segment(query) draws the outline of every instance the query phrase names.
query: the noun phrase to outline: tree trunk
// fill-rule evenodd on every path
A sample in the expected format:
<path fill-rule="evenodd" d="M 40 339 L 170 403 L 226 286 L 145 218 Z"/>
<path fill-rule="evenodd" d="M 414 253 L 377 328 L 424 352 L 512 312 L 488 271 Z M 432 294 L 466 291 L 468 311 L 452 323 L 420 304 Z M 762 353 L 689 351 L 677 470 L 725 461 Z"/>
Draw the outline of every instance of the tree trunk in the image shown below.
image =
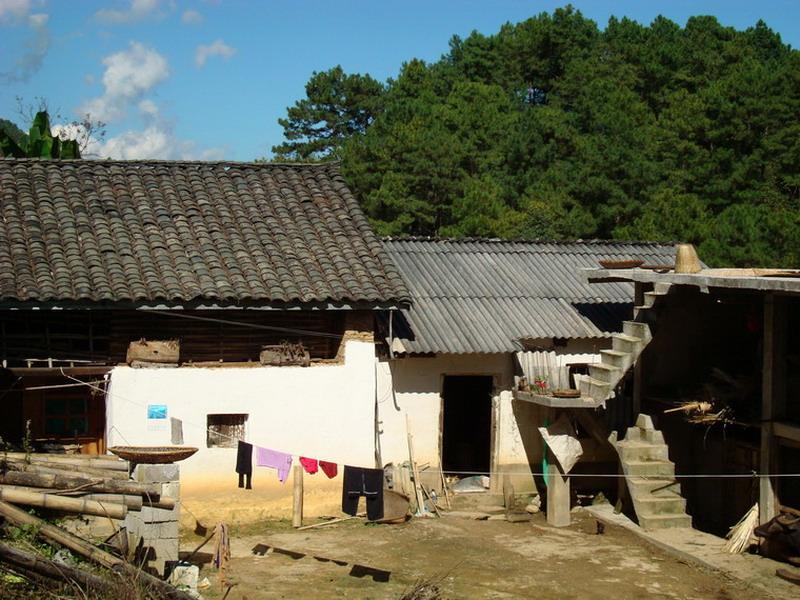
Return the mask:
<path fill-rule="evenodd" d="M 47 453 L 32 453 L 28 455 L 23 452 L 4 452 L 0 456 L 15 460 L 29 460 L 33 463 L 41 462 L 50 463 L 60 463 L 92 468 L 127 472 L 129 469 L 128 461 L 123 461 L 113 456 L 53 454 Z"/>
<path fill-rule="evenodd" d="M 56 463 L 39 461 L 30 464 L 18 459 L 10 459 L 6 461 L 7 467 L 12 470 L 46 474 L 60 474 L 74 476 L 79 476 L 89 478 L 98 478 L 124 480 L 129 480 L 129 473 L 116 470 L 108 470 L 81 466 L 64 463 Z"/>
<path fill-rule="evenodd" d="M 73 477 L 59 474 L 43 474 L 10 471 L 5 473 L 0 473 L 0 484 L 7 484 L 43 488 L 63 489 L 61 490 L 80 488 L 89 492 L 132 494 L 149 496 L 154 500 L 159 498 L 161 491 L 161 484 L 150 484 L 131 481 L 121 481 L 110 479 Z"/>

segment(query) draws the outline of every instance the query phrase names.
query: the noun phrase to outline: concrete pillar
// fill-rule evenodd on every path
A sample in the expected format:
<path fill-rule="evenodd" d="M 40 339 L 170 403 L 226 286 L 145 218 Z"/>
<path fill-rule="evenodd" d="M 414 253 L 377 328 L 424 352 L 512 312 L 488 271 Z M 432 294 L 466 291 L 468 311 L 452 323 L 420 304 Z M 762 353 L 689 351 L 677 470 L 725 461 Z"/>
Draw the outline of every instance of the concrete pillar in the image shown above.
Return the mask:
<path fill-rule="evenodd" d="M 559 465 L 557 460 L 550 450 L 547 450 L 548 462 L 547 499 L 547 507 L 546 516 L 548 524 L 557 527 L 561 527 L 570 525 L 570 504 L 571 500 L 569 476 L 564 473 Z"/>
<path fill-rule="evenodd" d="M 129 511 L 125 520 L 125 525 L 128 531 L 130 547 L 136 549 L 138 559 L 143 559 L 144 570 L 153 571 L 163 576 L 178 560 L 179 546 L 180 488 L 180 470 L 177 464 L 156 465 L 141 464 L 136 466 L 133 472 L 134 480 L 145 483 L 160 483 L 162 492 L 161 496 L 176 500 L 175 508 L 169 510 L 144 506 L 141 512 Z"/>

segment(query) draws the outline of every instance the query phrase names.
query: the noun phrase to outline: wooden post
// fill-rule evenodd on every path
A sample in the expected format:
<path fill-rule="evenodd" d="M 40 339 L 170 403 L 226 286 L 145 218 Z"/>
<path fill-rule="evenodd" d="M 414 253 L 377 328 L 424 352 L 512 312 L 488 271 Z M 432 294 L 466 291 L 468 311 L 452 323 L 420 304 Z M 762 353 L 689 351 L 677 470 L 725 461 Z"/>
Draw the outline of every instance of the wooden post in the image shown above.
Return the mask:
<path fill-rule="evenodd" d="M 786 319 L 786 298 L 769 293 L 764 296 L 762 392 L 762 413 L 760 459 L 760 474 L 773 473 L 779 469 L 777 462 L 777 446 L 774 433 L 774 422 L 783 416 L 785 385 L 784 350 Z M 761 477 L 759 481 L 759 521 L 763 524 L 776 516 L 778 501 L 776 492 L 777 482 L 776 478 Z"/>
<path fill-rule="evenodd" d="M 561 469 L 556 458 L 549 449 L 547 449 L 548 459 L 547 509 L 546 516 L 548 524 L 555 527 L 561 527 L 570 525 L 570 504 L 571 498 L 569 477 Z"/>
<path fill-rule="evenodd" d="M 298 528 L 302 526 L 303 514 L 303 496 L 304 492 L 303 485 L 303 468 L 300 464 L 293 467 L 293 516 L 292 521 L 293 527 Z"/>

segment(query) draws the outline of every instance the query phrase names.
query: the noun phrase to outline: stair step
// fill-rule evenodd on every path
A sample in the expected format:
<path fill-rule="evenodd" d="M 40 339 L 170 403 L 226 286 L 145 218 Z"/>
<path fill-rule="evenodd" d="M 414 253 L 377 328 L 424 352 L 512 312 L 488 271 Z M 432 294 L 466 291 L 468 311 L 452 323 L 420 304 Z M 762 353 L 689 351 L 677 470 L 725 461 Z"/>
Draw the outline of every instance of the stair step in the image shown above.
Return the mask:
<path fill-rule="evenodd" d="M 642 430 L 642 439 L 647 442 L 659 445 L 665 445 L 665 439 L 661 430 Z"/>
<path fill-rule="evenodd" d="M 601 361 L 605 364 L 619 368 L 622 370 L 628 369 L 632 363 L 632 358 L 629 353 L 616 350 L 600 350 L 601 357 Z"/>
<path fill-rule="evenodd" d="M 651 330 L 647 323 L 636 321 L 623 321 L 623 333 L 630 336 L 637 337 L 647 342 L 652 339 Z"/>
<path fill-rule="evenodd" d="M 642 434 L 642 430 L 637 427 L 629 427 L 626 432 L 624 439 L 625 442 L 638 441 L 643 441 Z"/>
<path fill-rule="evenodd" d="M 647 495 L 655 497 L 680 495 L 681 489 L 680 483 L 672 478 L 629 477 L 627 480 L 632 496 L 639 497 L 647 497 Z"/>
<path fill-rule="evenodd" d="M 660 292 L 650 291 L 644 293 L 644 308 L 652 308 L 657 301 L 668 294 L 665 292 Z"/>
<path fill-rule="evenodd" d="M 606 382 L 591 377 L 583 376 L 580 381 L 579 386 L 582 396 L 584 396 L 598 400 L 604 400 L 610 396 L 614 386 Z"/>
<path fill-rule="evenodd" d="M 669 528 L 690 528 L 692 524 L 691 516 L 684 514 L 682 515 L 659 515 L 643 516 L 639 517 L 639 523 L 642 528 L 648 531 Z"/>
<path fill-rule="evenodd" d="M 635 461 L 669 461 L 669 456 L 668 447 L 664 444 L 658 444 L 633 440 L 629 441 L 625 440 L 618 443 L 618 448 L 620 457 L 624 462 Z"/>
<path fill-rule="evenodd" d="M 638 353 L 643 346 L 643 339 L 639 337 L 616 333 L 612 335 L 612 349 L 633 354 Z"/>
<path fill-rule="evenodd" d="M 675 464 L 666 460 L 634 460 L 625 462 L 625 468 L 626 474 L 630 477 L 659 479 L 664 478 L 674 478 L 675 474 Z"/>
<path fill-rule="evenodd" d="M 650 495 L 633 499 L 636 511 L 638 517 L 656 515 L 684 515 L 686 507 L 686 500 L 680 496 L 654 496 Z"/>
<path fill-rule="evenodd" d="M 621 368 L 603 363 L 594 363 L 589 365 L 590 376 L 594 379 L 606 382 L 612 384 L 612 385 L 619 381 L 622 374 L 622 370 Z"/>

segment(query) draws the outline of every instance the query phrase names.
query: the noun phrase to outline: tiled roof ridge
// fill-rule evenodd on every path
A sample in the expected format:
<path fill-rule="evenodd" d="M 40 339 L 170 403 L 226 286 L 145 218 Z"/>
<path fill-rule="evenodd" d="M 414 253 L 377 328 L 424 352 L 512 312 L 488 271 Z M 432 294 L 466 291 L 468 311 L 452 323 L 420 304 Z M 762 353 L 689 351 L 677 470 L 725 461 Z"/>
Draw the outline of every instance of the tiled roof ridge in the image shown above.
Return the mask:
<path fill-rule="evenodd" d="M 289 168 L 338 168 L 342 161 L 334 160 L 318 162 L 266 162 L 219 160 L 212 161 L 194 160 L 144 159 L 92 159 L 88 158 L 70 159 L 36 158 L 17 158 L 0 156 L 0 162 L 11 163 L 29 163 L 84 164 L 105 166 L 107 165 L 140 166 L 183 166 L 214 167 L 223 166 L 239 168 L 268 168 L 272 167 Z"/>
<path fill-rule="evenodd" d="M 494 237 L 490 238 L 476 237 L 455 238 L 451 237 L 425 236 L 381 236 L 382 242 L 426 242 L 447 244 L 452 243 L 481 243 L 502 245 L 507 244 L 527 244 L 534 245 L 538 244 L 567 245 L 573 244 L 590 245 L 605 245 L 618 246 L 633 245 L 670 247 L 683 242 L 677 241 L 657 241 L 635 240 L 606 239 L 594 238 L 584 239 L 580 238 L 570 239 L 555 239 L 539 238 L 535 239 L 513 238 L 506 239 Z"/>

